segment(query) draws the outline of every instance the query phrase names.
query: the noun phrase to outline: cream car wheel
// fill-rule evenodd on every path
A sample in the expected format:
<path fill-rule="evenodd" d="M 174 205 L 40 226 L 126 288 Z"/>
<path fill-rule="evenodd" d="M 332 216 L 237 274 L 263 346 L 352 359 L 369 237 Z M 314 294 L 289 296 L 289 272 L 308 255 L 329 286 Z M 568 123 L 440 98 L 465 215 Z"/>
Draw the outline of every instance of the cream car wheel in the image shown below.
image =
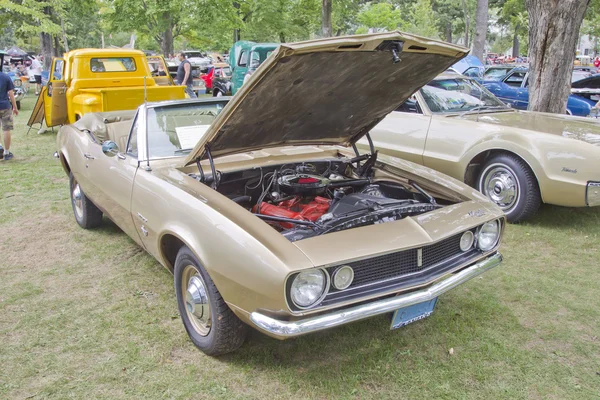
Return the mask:
<path fill-rule="evenodd" d="M 501 164 L 492 164 L 482 173 L 482 179 L 484 180 L 481 184 L 481 191 L 505 212 L 510 211 L 518 201 L 520 194 L 520 189 L 518 180 L 512 170 L 506 166 Z"/>
<path fill-rule="evenodd" d="M 80 185 L 70 172 L 69 180 L 70 178 L 70 195 L 75 219 L 80 226 L 85 229 L 90 229 L 99 226 L 102 222 L 102 211 L 96 207 L 94 203 L 86 196 Z"/>
<path fill-rule="evenodd" d="M 511 222 L 519 222 L 532 216 L 538 209 L 541 203 L 541 196 L 536 177 L 528 165 L 519 157 L 510 153 L 495 154 L 487 160 L 480 171 L 477 188 L 481 192 L 505 212 L 507 219 Z"/>
<path fill-rule="evenodd" d="M 175 287 L 179 312 L 185 328 L 192 342 L 207 355 L 216 356 L 237 350 L 244 342 L 248 328 L 231 310 L 223 298 L 206 270 L 201 264 L 195 255 L 188 247 L 184 246 L 178 252 L 174 266 Z"/>
<path fill-rule="evenodd" d="M 185 299 L 185 306 L 188 317 L 197 332 L 202 336 L 207 336 L 211 328 L 211 321 L 210 302 L 205 283 L 196 267 L 192 265 L 187 265 L 184 268 L 181 284 L 182 295 Z"/>

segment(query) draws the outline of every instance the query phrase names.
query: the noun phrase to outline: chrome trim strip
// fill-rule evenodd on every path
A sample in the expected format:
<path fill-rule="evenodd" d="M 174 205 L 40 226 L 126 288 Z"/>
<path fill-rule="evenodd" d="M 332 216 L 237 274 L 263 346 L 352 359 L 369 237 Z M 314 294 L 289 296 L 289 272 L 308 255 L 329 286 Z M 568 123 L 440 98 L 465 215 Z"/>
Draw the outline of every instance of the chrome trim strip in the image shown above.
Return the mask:
<path fill-rule="evenodd" d="M 459 272 L 424 289 L 398 296 L 384 299 L 325 314 L 296 321 L 281 321 L 257 312 L 252 312 L 249 320 L 259 329 L 277 338 L 289 338 L 322 330 L 361 320 L 374 316 L 394 311 L 401 308 L 431 300 L 469 280 L 499 265 L 502 260 L 502 255 L 498 251 L 487 258 Z"/>

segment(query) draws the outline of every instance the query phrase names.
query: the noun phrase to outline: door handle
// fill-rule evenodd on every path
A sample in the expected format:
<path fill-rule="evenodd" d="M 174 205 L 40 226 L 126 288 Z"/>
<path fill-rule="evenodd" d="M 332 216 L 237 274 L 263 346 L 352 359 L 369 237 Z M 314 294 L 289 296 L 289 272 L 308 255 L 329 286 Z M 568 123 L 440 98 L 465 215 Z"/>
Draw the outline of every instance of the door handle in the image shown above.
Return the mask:
<path fill-rule="evenodd" d="M 83 154 L 84 158 L 92 160 L 96 158 L 91 155 L 92 154 L 87 153 L 85 153 Z"/>

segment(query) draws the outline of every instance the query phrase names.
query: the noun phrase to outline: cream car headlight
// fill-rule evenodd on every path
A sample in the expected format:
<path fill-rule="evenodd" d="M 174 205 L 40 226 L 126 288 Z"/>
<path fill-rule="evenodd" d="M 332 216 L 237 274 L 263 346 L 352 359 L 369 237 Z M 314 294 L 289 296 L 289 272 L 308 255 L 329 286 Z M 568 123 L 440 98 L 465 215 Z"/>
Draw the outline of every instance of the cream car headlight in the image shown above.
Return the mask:
<path fill-rule="evenodd" d="M 297 307 L 304 308 L 311 306 L 318 302 L 324 296 L 327 285 L 327 277 L 325 272 L 320 269 L 314 269 L 301 272 L 293 278 L 290 290 L 290 296 L 292 301 Z"/>
<path fill-rule="evenodd" d="M 498 220 L 496 220 L 487 222 L 481 226 L 477 232 L 477 245 L 480 250 L 484 251 L 488 251 L 495 247 L 498 242 L 500 235 L 500 224 Z"/>
<path fill-rule="evenodd" d="M 467 251 L 473 247 L 474 240 L 474 236 L 473 232 L 469 231 L 465 231 L 461 237 L 460 242 L 460 248 L 463 252 Z"/>
<path fill-rule="evenodd" d="M 332 275 L 332 282 L 334 287 L 339 290 L 343 290 L 349 287 L 352 283 L 354 276 L 354 272 L 351 267 L 346 265 L 339 268 L 335 270 L 335 271 Z"/>

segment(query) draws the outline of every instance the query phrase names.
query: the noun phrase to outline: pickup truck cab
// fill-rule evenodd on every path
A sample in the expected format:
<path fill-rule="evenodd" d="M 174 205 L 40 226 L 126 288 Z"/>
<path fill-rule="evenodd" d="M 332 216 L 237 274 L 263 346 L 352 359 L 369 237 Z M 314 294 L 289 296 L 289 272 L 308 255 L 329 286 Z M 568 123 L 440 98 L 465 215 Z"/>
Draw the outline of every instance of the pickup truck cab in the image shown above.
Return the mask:
<path fill-rule="evenodd" d="M 257 43 L 249 41 L 237 41 L 229 51 L 230 56 L 229 61 L 232 73 L 231 84 L 231 91 L 233 95 L 240 89 L 244 82 L 247 75 L 251 75 L 267 58 L 280 44 L 274 43 Z"/>
<path fill-rule="evenodd" d="M 150 102 L 181 99 L 185 98 L 184 87 L 171 85 L 166 82 L 157 82 L 161 79 L 152 72 L 148 60 L 142 51 L 127 49 L 80 49 L 66 53 L 64 58 L 53 58 L 48 84 L 43 89 L 28 124 L 40 123 L 44 116 L 48 127 L 75 122 L 85 114 L 93 112 L 102 112 L 135 109 L 146 101 Z M 163 70 L 168 70 L 163 60 Z"/>

